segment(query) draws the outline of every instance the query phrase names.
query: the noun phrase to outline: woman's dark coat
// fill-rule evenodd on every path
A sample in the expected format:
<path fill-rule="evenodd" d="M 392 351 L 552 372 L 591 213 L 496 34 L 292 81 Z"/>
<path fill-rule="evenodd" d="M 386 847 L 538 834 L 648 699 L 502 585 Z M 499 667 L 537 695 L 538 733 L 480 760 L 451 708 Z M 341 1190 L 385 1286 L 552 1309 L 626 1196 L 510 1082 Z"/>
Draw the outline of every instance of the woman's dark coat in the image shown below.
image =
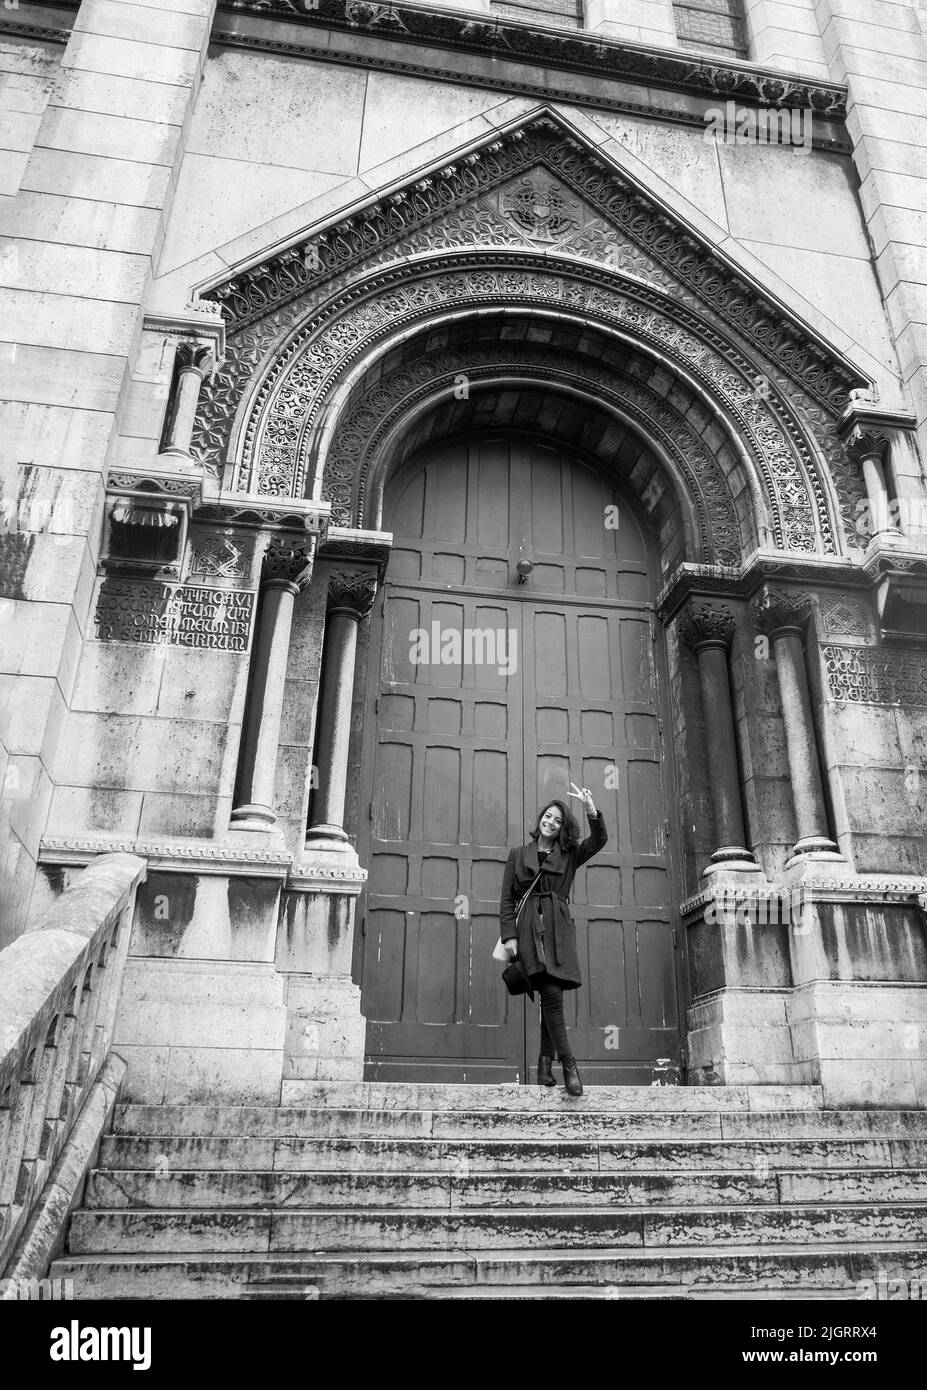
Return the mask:
<path fill-rule="evenodd" d="M 575 988 L 582 984 L 576 942 L 576 934 L 567 899 L 577 870 L 607 843 L 607 832 L 601 812 L 589 817 L 590 835 L 565 852 L 556 841 L 544 862 L 544 870 L 519 918 L 517 934 L 519 956 L 529 976 L 545 970 L 565 988 Z M 531 884 L 540 867 L 536 840 L 531 840 L 526 844 L 510 851 L 504 875 L 500 908 L 500 934 L 503 941 L 516 938 L 515 911 L 518 901 Z"/>

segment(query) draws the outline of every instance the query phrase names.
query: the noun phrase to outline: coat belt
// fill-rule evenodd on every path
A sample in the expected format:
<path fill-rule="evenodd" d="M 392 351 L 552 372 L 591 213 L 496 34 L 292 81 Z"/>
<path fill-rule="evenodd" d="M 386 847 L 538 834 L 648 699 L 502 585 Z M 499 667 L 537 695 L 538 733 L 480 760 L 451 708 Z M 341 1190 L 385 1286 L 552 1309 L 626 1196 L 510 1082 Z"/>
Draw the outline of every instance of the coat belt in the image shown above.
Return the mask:
<path fill-rule="evenodd" d="M 557 914 L 552 915 L 552 928 L 554 963 L 557 967 L 562 965 L 561 953 L 557 927 Z M 535 896 L 539 899 L 544 898 L 558 898 L 563 904 L 568 905 L 569 899 L 562 895 L 549 890 L 539 891 Z M 540 919 L 543 925 L 543 914 L 539 912 Z"/>

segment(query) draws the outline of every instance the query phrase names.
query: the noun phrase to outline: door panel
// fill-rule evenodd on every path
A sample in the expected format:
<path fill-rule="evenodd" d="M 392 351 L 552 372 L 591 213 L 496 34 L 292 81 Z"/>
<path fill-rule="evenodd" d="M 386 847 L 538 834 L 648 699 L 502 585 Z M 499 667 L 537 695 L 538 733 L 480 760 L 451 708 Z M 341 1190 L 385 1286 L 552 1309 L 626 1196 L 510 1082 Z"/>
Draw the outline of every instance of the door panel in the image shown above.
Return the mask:
<path fill-rule="evenodd" d="M 386 1079 L 497 1081 L 527 1078 L 537 1052 L 537 1010 L 507 996 L 492 958 L 504 864 L 511 845 L 523 843 L 544 798 L 567 793 L 570 781 L 591 787 L 609 826 L 610 844 L 576 877 L 573 898 L 585 987 L 566 995 L 575 1051 L 590 1082 L 650 1082 L 657 1056 L 680 1060 L 680 1009 L 669 902 L 672 881 L 664 820 L 668 801 L 649 603 L 653 582 L 644 535 L 633 513 L 603 475 L 547 446 L 515 437 L 474 438 L 426 452 L 406 466 L 389 489 L 384 525 L 394 533 L 394 549 L 375 616 L 371 660 L 380 662 L 366 725 L 365 767 L 371 791 L 371 819 L 360 848 L 371 875 L 360 911 L 364 921 L 359 970 L 368 1025 L 368 1077 Z M 514 567 L 521 556 L 534 565 L 528 584 L 518 585 Z M 602 524 L 608 506 L 618 509 L 618 527 Z M 487 633 L 503 635 L 493 648 Z"/>

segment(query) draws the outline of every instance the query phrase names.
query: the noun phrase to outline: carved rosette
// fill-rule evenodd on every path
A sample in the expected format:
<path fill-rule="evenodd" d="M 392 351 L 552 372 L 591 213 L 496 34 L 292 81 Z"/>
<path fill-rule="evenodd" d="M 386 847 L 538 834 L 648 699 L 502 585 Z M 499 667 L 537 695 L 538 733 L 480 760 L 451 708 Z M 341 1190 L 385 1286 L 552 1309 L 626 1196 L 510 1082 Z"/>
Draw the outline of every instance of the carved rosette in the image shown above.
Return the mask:
<path fill-rule="evenodd" d="M 762 595 L 751 607 L 752 616 L 757 627 L 769 636 L 783 629 L 791 629 L 804 630 L 811 615 L 812 607 L 811 595 L 805 592 L 768 589 L 764 589 Z"/>
<path fill-rule="evenodd" d="M 333 611 L 346 611 L 360 621 L 367 617 L 372 609 L 377 590 L 377 573 L 367 570 L 359 571 L 333 571 L 328 578 L 328 594 L 327 607 L 329 614 Z"/>
<path fill-rule="evenodd" d="M 311 577 L 315 546 L 314 540 L 310 543 L 298 542 L 284 536 L 274 535 L 269 542 L 263 558 L 262 580 L 265 585 L 289 585 L 297 589 L 304 589 Z"/>
<path fill-rule="evenodd" d="M 734 616 L 727 607 L 692 603 L 679 622 L 679 638 L 696 653 L 708 646 L 729 648 L 737 624 Z"/>

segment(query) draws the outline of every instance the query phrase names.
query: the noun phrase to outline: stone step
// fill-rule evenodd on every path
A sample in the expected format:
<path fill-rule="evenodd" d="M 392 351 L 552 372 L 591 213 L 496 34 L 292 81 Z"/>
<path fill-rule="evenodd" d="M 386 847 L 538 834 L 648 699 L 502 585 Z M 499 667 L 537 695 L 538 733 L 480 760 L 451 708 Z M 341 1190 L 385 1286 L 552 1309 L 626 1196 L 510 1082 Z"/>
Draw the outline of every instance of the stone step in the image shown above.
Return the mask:
<path fill-rule="evenodd" d="M 503 1109 L 513 1111 L 570 1109 L 578 1103 L 566 1094 L 561 1085 L 551 1088 L 513 1083 L 501 1085 L 437 1083 L 300 1081 L 283 1083 L 283 1104 L 338 1109 L 457 1110 Z M 580 1103 L 586 1110 L 615 1111 L 734 1112 L 756 1110 L 817 1110 L 823 1107 L 823 1088 L 814 1085 L 703 1087 L 667 1086 L 587 1086 Z M 559 1064 L 554 1073 L 561 1080 Z"/>
<path fill-rule="evenodd" d="M 922 1243 L 927 1255 L 927 1206 L 897 1204 L 769 1205 L 713 1207 L 588 1207 L 570 1210 L 507 1206 L 498 1209 L 470 1208 L 450 1212 L 425 1209 L 383 1210 L 231 1210 L 164 1208 L 144 1210 L 78 1210 L 71 1219 L 69 1249 L 73 1254 L 116 1252 L 262 1252 L 403 1249 L 494 1249 L 520 1245 L 548 1247 L 746 1245 L 827 1241 Z"/>
<path fill-rule="evenodd" d="M 90 1176 L 85 1201 L 93 1209 L 113 1208 L 256 1209 L 269 1207 L 275 1210 L 317 1208 L 434 1209 L 446 1211 L 511 1205 L 567 1210 L 588 1206 L 700 1205 L 776 1203 L 780 1198 L 775 1176 L 760 1180 L 749 1174 L 628 1174 L 577 1173 L 458 1176 L 442 1174 L 366 1173 L 287 1173 L 183 1171 L 157 1175 L 136 1171 L 95 1171 Z"/>
<path fill-rule="evenodd" d="M 667 1139 L 806 1139 L 853 1138 L 927 1139 L 927 1111 L 732 1111 L 724 1113 L 704 1111 L 588 1111 L 564 1108 L 535 1111 L 474 1110 L 442 1111 L 389 1109 L 377 1110 L 289 1107 L 238 1107 L 125 1105 L 117 1107 L 113 1125 L 114 1133 L 155 1136 L 177 1135 L 264 1138 L 374 1138 L 598 1140 L 609 1139 L 648 1141 Z M 582 1108 L 585 1097 L 573 1104 Z"/>
<path fill-rule="evenodd" d="M 260 1255 L 110 1254 L 104 1256 L 70 1255 L 53 1263 L 49 1277 L 71 1279 L 75 1299 L 245 1298 L 255 1285 L 282 1298 L 351 1297 L 401 1297 L 411 1289 L 443 1294 L 458 1288 L 484 1287 L 496 1291 L 522 1287 L 595 1287 L 600 1297 L 618 1297 L 623 1289 L 684 1290 L 688 1297 L 711 1297 L 718 1291 L 735 1298 L 855 1297 L 863 1280 L 894 1280 L 893 1297 L 919 1294 L 919 1276 L 927 1293 L 924 1247 L 892 1243 L 819 1243 L 813 1247 L 784 1243 L 771 1247 L 706 1246 L 698 1248 L 556 1250 L 511 1248 L 496 1252 L 414 1250 L 333 1254 Z"/>
<path fill-rule="evenodd" d="M 637 1171 L 685 1171 L 696 1169 L 751 1171 L 860 1166 L 884 1168 L 927 1167 L 927 1139 L 893 1139 L 697 1140 L 664 1138 L 659 1140 L 463 1139 L 346 1138 L 342 1139 L 275 1137 L 111 1134 L 103 1138 L 98 1162 L 101 1169 L 166 1171 L 200 1169 L 237 1171 L 258 1170 L 310 1172 L 520 1171 L 570 1168 L 574 1171 L 630 1170 Z"/>
<path fill-rule="evenodd" d="M 889 1170 L 838 1169 L 770 1174 L 693 1171 L 678 1173 L 565 1172 L 467 1175 L 432 1173 L 323 1173 L 186 1170 L 161 1172 L 94 1170 L 89 1177 L 84 1203 L 91 1208 L 156 1208 L 240 1210 L 372 1207 L 380 1211 L 413 1208 L 442 1210 L 449 1213 L 476 1208 L 539 1207 L 548 1210 L 572 1211 L 586 1207 L 700 1206 L 773 1204 L 909 1202 L 927 1203 L 927 1169 Z"/>

